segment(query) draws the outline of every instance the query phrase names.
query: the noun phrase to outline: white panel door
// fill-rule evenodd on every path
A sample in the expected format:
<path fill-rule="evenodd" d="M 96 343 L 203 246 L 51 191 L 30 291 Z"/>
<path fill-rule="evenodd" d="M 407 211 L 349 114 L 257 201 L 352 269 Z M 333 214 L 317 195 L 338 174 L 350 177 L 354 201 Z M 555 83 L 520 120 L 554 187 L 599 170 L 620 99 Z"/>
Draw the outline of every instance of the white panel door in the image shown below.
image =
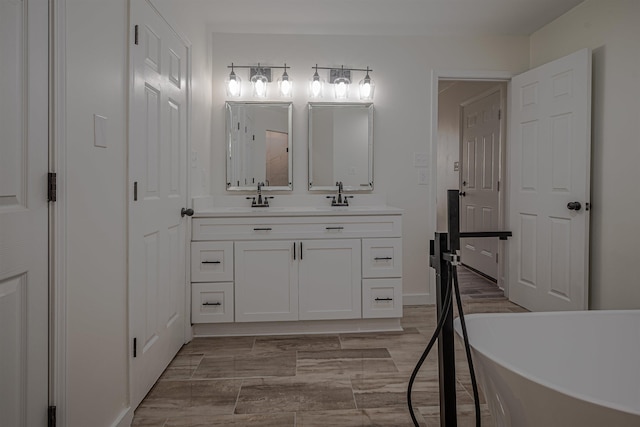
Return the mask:
<path fill-rule="evenodd" d="M 131 330 L 136 343 L 132 351 L 133 408 L 137 406 L 183 344 L 184 338 L 186 276 L 185 272 L 186 250 L 185 246 L 187 217 L 181 217 L 181 209 L 187 205 L 187 87 L 187 47 L 166 22 L 146 0 L 133 0 L 131 4 L 131 24 L 137 27 L 137 46 L 132 39 L 130 50 L 132 77 L 129 153 L 130 218 L 129 240 L 130 248 L 129 282 L 131 301 Z"/>
<path fill-rule="evenodd" d="M 588 309 L 588 265 L 591 137 L 590 132 L 591 106 L 591 52 L 586 49 L 531 70 L 513 78 L 511 91 L 510 172 L 509 228 L 515 233 L 509 243 L 509 298 L 531 311 L 570 310 Z M 580 203 L 580 209 L 575 209 L 575 202 Z"/>
<path fill-rule="evenodd" d="M 48 36 L 48 2 L 41 0 L 0 0 L 0 423 L 3 427 L 46 426 L 48 401 L 48 217 L 47 194 L 48 150 Z"/>
<path fill-rule="evenodd" d="M 499 200 L 498 185 L 500 169 L 501 131 L 501 94 L 499 89 L 463 106 L 462 111 L 462 165 L 461 176 L 460 225 L 461 231 L 495 231 L 499 229 Z M 474 238 L 461 240 L 461 257 L 464 264 L 494 279 L 498 278 L 498 238 Z"/>
<path fill-rule="evenodd" d="M 335 240 L 306 240 L 299 243 L 301 247 L 299 259 L 299 320 L 340 319 L 361 318 L 361 306 L 362 302 L 361 289 L 361 239 L 337 239 Z"/>
<path fill-rule="evenodd" d="M 234 257 L 235 265 L 235 321 L 240 322 L 298 320 L 298 271 L 296 243 L 291 241 L 236 241 Z"/>

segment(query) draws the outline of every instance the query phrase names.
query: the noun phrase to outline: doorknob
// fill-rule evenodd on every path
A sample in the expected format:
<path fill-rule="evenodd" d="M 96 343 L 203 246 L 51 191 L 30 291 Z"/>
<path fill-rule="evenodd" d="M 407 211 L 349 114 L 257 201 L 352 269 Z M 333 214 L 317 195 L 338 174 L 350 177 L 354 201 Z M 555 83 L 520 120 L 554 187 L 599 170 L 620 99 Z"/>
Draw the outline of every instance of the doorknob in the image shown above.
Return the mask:
<path fill-rule="evenodd" d="M 459 192 L 459 196 L 464 197 L 466 196 L 466 192 L 462 191 L 464 192 Z"/>
<path fill-rule="evenodd" d="M 194 210 L 190 208 L 182 208 L 181 211 L 181 217 L 182 217 L 186 216 L 184 215 L 191 216 L 194 214 Z"/>
<path fill-rule="evenodd" d="M 577 211 L 581 210 L 582 205 L 580 204 L 582 203 L 575 201 L 577 202 L 570 202 L 566 205 L 569 210 L 573 210 Z"/>

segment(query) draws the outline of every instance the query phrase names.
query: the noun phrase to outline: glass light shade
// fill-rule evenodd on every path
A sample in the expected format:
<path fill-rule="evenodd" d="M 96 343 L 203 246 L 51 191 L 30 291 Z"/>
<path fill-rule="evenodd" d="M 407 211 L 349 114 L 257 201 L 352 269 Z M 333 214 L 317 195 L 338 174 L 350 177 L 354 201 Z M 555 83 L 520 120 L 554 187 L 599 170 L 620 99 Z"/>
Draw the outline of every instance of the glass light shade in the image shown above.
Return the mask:
<path fill-rule="evenodd" d="M 374 95 L 375 88 L 375 84 L 373 80 L 368 75 L 359 82 L 359 91 L 361 100 L 372 100 Z"/>
<path fill-rule="evenodd" d="M 278 79 L 278 85 L 280 96 L 285 97 L 291 97 L 292 95 L 293 83 L 289 77 L 285 69 L 285 71 L 280 79 Z"/>
<path fill-rule="evenodd" d="M 260 98 L 265 98 L 267 94 L 267 86 L 268 80 L 264 75 L 260 74 L 255 74 L 251 79 L 253 87 L 253 96 Z"/>
<path fill-rule="evenodd" d="M 324 81 L 318 77 L 314 76 L 310 82 L 309 83 L 309 94 L 311 98 L 322 98 L 323 95 Z"/>
<path fill-rule="evenodd" d="M 341 77 L 334 80 L 334 91 L 336 99 L 347 99 L 349 95 L 349 91 L 350 81 L 347 77 Z"/>
<path fill-rule="evenodd" d="M 232 97 L 239 97 L 241 94 L 241 79 L 232 71 L 228 78 L 225 80 L 225 84 L 227 96 Z"/>

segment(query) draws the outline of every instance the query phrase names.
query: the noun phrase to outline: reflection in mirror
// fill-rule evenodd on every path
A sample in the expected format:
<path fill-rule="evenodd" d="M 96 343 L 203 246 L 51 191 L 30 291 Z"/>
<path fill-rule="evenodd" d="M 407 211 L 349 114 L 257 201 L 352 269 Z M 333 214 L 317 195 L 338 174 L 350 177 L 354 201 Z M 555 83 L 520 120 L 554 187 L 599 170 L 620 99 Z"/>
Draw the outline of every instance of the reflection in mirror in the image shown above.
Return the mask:
<path fill-rule="evenodd" d="M 345 191 L 373 190 L 373 104 L 329 103 L 309 103 L 309 190 L 336 190 L 336 182 L 342 182 Z"/>
<path fill-rule="evenodd" d="M 226 109 L 227 177 L 227 190 L 255 190 L 258 183 L 264 183 L 263 190 L 292 190 L 292 158 L 291 154 L 292 104 L 287 102 L 281 103 L 226 102 Z"/>

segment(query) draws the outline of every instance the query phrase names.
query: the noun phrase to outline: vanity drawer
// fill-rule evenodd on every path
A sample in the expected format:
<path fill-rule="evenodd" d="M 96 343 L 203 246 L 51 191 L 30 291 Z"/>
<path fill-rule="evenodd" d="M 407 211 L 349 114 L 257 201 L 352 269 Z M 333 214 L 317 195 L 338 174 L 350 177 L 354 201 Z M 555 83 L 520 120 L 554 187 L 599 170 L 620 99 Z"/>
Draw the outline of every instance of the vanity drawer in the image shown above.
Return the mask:
<path fill-rule="evenodd" d="M 362 279 L 362 295 L 363 299 L 362 306 L 362 310 L 363 318 L 389 318 L 402 317 L 402 279 Z"/>
<path fill-rule="evenodd" d="M 402 238 L 383 238 L 381 239 L 362 239 L 362 259 L 363 278 L 379 278 L 402 277 Z"/>
<path fill-rule="evenodd" d="M 191 308 L 192 318 L 192 323 L 230 322 L 234 322 L 234 287 L 233 283 L 193 283 L 191 288 L 192 302 Z"/>
<path fill-rule="evenodd" d="M 210 242 L 191 242 L 191 282 L 216 282 L 233 281 L 234 268 L 233 257 L 233 241 L 214 241 Z"/>
<path fill-rule="evenodd" d="M 241 240 L 284 239 L 343 238 L 382 237 L 401 237 L 401 215 L 361 215 L 359 216 L 328 216 L 268 217 L 236 218 L 227 217 L 219 218 L 197 218 L 193 220 L 193 232 L 192 237 L 194 241 L 209 240 Z"/>

